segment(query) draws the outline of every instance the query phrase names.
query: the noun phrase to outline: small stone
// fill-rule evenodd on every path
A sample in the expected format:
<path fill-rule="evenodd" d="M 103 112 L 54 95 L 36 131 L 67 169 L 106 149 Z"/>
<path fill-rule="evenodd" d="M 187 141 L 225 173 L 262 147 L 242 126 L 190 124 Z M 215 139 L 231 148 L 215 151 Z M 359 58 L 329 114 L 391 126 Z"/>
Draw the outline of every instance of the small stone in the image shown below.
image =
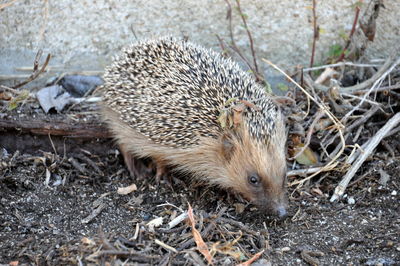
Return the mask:
<path fill-rule="evenodd" d="M 396 196 L 397 195 L 397 191 L 395 190 L 394 189 L 391 193 L 392 196 Z"/>
<path fill-rule="evenodd" d="M 354 197 L 349 197 L 347 200 L 348 204 L 353 205 L 355 204 L 355 200 Z"/>
<path fill-rule="evenodd" d="M 256 261 L 250 265 L 254 266 L 270 266 L 272 265 L 271 262 L 265 259 L 261 259 L 257 261 Z"/>

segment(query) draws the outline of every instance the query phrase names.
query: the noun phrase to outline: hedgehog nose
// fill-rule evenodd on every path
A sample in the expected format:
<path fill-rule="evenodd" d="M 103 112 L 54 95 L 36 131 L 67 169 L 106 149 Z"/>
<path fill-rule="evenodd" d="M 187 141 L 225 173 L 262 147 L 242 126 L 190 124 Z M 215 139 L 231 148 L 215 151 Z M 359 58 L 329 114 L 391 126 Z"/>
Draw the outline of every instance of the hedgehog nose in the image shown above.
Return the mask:
<path fill-rule="evenodd" d="M 286 218 L 287 216 L 287 212 L 285 208 L 286 207 L 280 206 L 277 209 L 277 214 L 279 218 L 280 219 L 282 220 Z"/>

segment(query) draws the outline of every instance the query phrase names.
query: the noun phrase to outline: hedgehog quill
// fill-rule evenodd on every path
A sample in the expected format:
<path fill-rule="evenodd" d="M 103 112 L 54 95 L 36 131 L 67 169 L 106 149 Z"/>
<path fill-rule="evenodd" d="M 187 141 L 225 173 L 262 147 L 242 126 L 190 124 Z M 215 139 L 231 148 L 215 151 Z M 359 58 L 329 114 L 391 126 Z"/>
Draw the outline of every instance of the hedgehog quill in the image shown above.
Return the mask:
<path fill-rule="evenodd" d="M 102 116 L 117 142 L 131 175 L 134 171 L 133 158 L 152 158 L 157 166 L 156 178 L 163 175 L 166 165 L 196 179 L 228 190 L 237 192 L 260 207 L 267 212 L 281 217 L 286 216 L 286 171 L 285 148 L 286 136 L 283 116 L 277 105 L 268 97 L 263 88 L 235 63 L 217 53 L 186 41 L 182 41 L 171 38 L 163 38 L 141 42 L 124 49 L 122 53 L 106 71 L 104 75 L 105 82 L 102 88 Z"/>

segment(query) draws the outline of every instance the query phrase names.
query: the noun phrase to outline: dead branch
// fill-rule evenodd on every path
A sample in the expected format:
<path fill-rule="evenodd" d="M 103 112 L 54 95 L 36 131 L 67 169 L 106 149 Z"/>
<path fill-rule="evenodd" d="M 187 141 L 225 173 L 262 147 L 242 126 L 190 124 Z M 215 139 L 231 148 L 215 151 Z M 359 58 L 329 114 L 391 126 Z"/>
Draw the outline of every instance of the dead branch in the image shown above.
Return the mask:
<path fill-rule="evenodd" d="M 395 56 L 399 52 L 395 51 L 391 53 L 391 54 L 386 61 L 378 71 L 369 79 L 363 82 L 353 86 L 341 88 L 339 92 L 353 92 L 364 89 L 372 85 L 378 80 L 383 80 L 382 76 L 386 77 L 387 75 L 390 72 L 400 63 L 399 58 L 395 61 Z M 391 70 L 388 72 L 388 68 L 389 69 Z M 383 74 L 387 73 L 386 75 Z"/>
<path fill-rule="evenodd" d="M 358 21 L 360 11 L 360 7 L 356 4 L 355 10 L 356 8 L 355 17 L 353 23 L 352 28 L 350 32 L 343 50 L 342 51 L 341 55 L 339 57 L 336 61 L 337 62 L 342 61 L 345 57 L 347 51 L 350 45 L 356 28 Z M 359 1 L 362 2 L 362 0 Z"/>
<path fill-rule="evenodd" d="M 235 41 L 233 33 L 232 16 L 232 7 L 229 1 L 230 0 L 225 0 L 226 3 L 228 7 L 227 16 L 228 21 L 229 19 L 229 32 L 231 43 L 231 45 L 229 45 L 230 50 L 231 49 L 242 59 L 252 72 L 257 81 L 265 81 L 264 77 L 258 72 L 258 66 L 256 62 L 255 50 L 254 50 L 252 37 L 250 32 L 246 25 L 247 25 L 247 21 L 245 25 L 245 26 L 249 37 L 251 49 L 252 49 L 253 60 L 255 63 L 253 66 L 249 61 L 243 54 L 237 45 Z M 221 47 L 225 47 L 224 42 L 222 38 L 217 37 L 220 43 Z M 245 20 L 246 22 L 244 14 L 240 11 L 239 10 L 241 18 Z"/>
<path fill-rule="evenodd" d="M 1 10 L 9 6 L 10 6 L 16 2 L 18 0 L 11 0 L 10 2 L 6 3 L 0 4 L 0 10 Z"/>
<path fill-rule="evenodd" d="M 347 186 L 357 171 L 385 136 L 390 132 L 393 127 L 397 126 L 400 122 L 400 113 L 397 113 L 385 124 L 369 142 L 367 146 L 365 147 L 364 151 L 352 166 L 345 176 L 336 188 L 334 193 L 329 201 L 333 202 L 339 199 L 344 193 Z"/>
<path fill-rule="evenodd" d="M 312 3 L 313 24 L 313 31 L 314 31 L 313 35 L 312 52 L 310 62 L 310 68 L 313 67 L 314 63 L 315 52 L 316 46 L 316 41 L 318 40 L 319 36 L 319 30 L 317 25 L 316 6 L 316 0 L 313 0 Z"/>
<path fill-rule="evenodd" d="M 303 70 L 304 72 L 308 72 L 318 70 L 322 70 L 322 69 L 338 67 L 349 66 L 363 68 L 374 67 L 378 67 L 382 65 L 378 64 L 359 64 L 351 62 L 339 62 L 337 63 L 324 65 L 320 66 L 305 68 Z"/>
<path fill-rule="evenodd" d="M 239 0 L 236 0 L 236 5 L 237 3 L 238 10 L 247 33 L 250 44 L 251 51 L 253 59 L 253 62 L 256 73 L 259 73 L 257 62 L 254 45 L 253 39 L 250 31 L 248 27 L 245 15 L 242 11 L 241 9 L 240 2 Z"/>
<path fill-rule="evenodd" d="M 111 137 L 106 128 L 102 126 L 97 122 L 89 123 L 69 123 L 61 121 L 35 121 L 31 119 L 24 118 L 17 120 L 10 120 L 2 118 L 0 120 L 0 131 L 9 130 L 14 130 L 31 133 L 39 135 L 54 135 L 70 137 L 77 138 L 107 138 Z"/>
<path fill-rule="evenodd" d="M 14 86 L 12 87 L 15 89 L 16 89 L 23 86 L 36 79 L 40 74 L 44 72 L 51 58 L 51 56 L 52 55 L 48 54 L 45 61 L 40 70 L 38 70 L 38 61 L 39 61 L 42 54 L 42 50 L 39 50 L 36 56 L 34 61 L 34 65 L 33 69 L 34 71 L 30 77 L 26 80 L 25 81 Z"/>

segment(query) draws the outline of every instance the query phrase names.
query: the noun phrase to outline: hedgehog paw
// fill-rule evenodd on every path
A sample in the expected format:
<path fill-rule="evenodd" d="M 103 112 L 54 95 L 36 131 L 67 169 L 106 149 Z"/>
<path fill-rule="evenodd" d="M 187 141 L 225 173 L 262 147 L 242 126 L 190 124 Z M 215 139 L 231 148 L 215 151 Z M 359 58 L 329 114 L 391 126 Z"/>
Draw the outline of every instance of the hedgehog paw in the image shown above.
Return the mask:
<path fill-rule="evenodd" d="M 131 177 L 135 178 L 139 177 L 139 173 L 137 170 L 135 163 L 135 159 L 133 155 L 131 153 L 127 152 L 123 145 L 120 145 L 119 147 L 122 155 L 124 159 L 125 164 L 128 169 L 129 173 L 130 173 Z"/>

